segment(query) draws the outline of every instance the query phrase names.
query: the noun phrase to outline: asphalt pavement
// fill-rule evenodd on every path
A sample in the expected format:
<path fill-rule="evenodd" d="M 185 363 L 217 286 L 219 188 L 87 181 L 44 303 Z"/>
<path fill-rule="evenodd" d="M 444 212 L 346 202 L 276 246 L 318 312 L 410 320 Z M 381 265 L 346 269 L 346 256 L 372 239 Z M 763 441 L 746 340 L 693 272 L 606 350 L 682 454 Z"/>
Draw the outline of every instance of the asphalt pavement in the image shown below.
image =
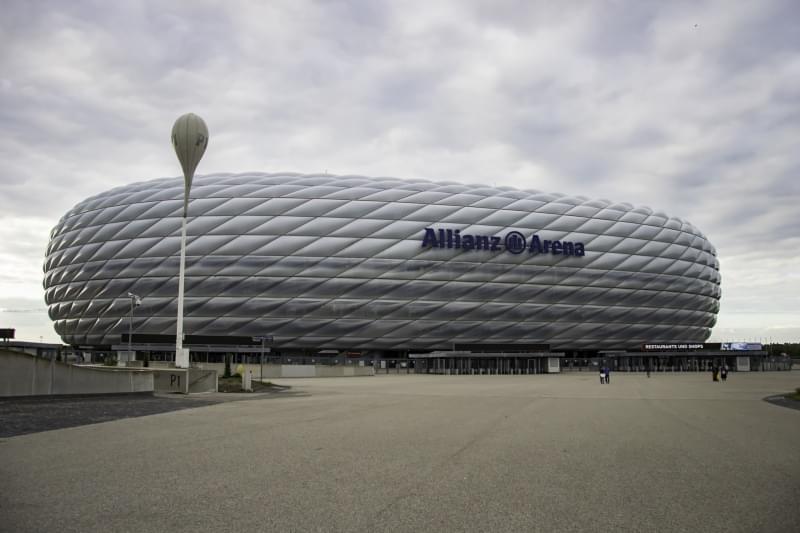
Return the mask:
<path fill-rule="evenodd" d="M 277 380 L 292 387 L 292 395 L 267 395 L 150 415 L 0 438 L 0 531 L 126 531 L 149 532 L 176 531 L 609 531 L 800 532 L 800 411 L 763 400 L 800 386 L 800 372 L 732 373 L 727 383 L 713 383 L 707 374 L 613 374 L 610 385 L 600 385 L 596 373 L 526 376 L 470 376 L 382 375 L 373 377 Z"/>

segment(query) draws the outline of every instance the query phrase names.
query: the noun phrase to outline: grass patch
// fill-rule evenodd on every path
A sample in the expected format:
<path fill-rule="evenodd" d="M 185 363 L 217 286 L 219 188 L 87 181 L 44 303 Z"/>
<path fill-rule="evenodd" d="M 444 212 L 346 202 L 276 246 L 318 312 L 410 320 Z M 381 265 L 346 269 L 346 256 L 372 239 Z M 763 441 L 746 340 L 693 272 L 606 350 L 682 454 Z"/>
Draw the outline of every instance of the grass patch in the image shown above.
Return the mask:
<path fill-rule="evenodd" d="M 794 400 L 799 401 L 800 401 L 800 388 L 797 388 L 794 393 L 788 395 L 787 397 Z"/>
<path fill-rule="evenodd" d="M 247 392 L 242 389 L 242 381 L 241 377 L 235 376 L 229 377 L 218 377 L 218 392 L 234 393 Z M 266 392 L 273 389 L 273 385 L 269 382 L 262 383 L 252 379 L 251 384 L 253 392 Z"/>

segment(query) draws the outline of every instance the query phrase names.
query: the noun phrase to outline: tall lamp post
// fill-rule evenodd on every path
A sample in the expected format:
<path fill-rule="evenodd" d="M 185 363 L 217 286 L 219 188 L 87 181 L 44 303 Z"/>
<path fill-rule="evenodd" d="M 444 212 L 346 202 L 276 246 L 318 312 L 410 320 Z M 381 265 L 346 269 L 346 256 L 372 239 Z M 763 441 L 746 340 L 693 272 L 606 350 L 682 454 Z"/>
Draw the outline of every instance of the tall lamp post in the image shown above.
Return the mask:
<path fill-rule="evenodd" d="M 132 340 L 133 328 L 134 308 L 140 306 L 142 302 L 141 297 L 131 292 L 128 292 L 128 296 L 130 299 L 130 311 L 129 326 L 128 349 L 128 361 L 132 361 Z"/>
<path fill-rule="evenodd" d="M 207 126 L 202 118 L 192 113 L 187 113 L 178 118 L 174 124 L 171 137 L 173 146 L 183 171 L 184 179 L 184 196 L 181 231 L 181 246 L 179 276 L 175 366 L 179 368 L 186 368 L 190 366 L 188 350 L 183 349 L 183 310 L 186 243 L 186 232 L 189 194 L 195 170 L 206 149 L 209 138 Z"/>
<path fill-rule="evenodd" d="M 260 371 L 259 378 L 263 384 L 263 362 L 265 350 L 265 342 L 273 343 L 273 335 L 268 336 L 255 336 L 251 338 L 255 341 L 261 341 L 260 367 Z"/>

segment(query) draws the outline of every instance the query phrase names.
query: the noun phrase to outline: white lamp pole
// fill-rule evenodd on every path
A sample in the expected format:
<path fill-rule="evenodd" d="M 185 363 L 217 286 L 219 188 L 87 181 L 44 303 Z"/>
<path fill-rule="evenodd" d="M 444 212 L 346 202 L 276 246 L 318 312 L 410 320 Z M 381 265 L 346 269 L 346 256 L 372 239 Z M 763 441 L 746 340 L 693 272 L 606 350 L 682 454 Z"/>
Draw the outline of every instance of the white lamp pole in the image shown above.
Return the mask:
<path fill-rule="evenodd" d="M 187 217 L 188 213 L 188 203 L 191 186 L 195 170 L 206 149 L 209 139 L 208 130 L 203 119 L 192 113 L 187 113 L 176 120 L 172 130 L 172 143 L 182 168 L 184 176 L 184 199 L 182 217 L 178 299 L 175 366 L 179 368 L 189 368 L 189 350 L 184 351 L 183 344 L 183 312 Z"/>
<path fill-rule="evenodd" d="M 128 352 L 128 361 L 132 361 L 132 340 L 133 328 L 134 308 L 140 305 L 142 301 L 141 297 L 131 292 L 128 292 L 128 296 L 130 299 L 130 310 L 129 329 Z"/>

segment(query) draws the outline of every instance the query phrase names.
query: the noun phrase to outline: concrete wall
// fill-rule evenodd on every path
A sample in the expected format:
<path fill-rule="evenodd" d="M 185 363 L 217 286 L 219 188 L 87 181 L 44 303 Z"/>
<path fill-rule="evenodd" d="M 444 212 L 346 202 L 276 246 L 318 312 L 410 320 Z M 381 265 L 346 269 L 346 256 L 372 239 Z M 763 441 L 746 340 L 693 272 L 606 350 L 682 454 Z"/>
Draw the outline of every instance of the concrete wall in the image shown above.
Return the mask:
<path fill-rule="evenodd" d="M 2 350 L 0 354 L 0 397 L 52 395 L 100 394 L 154 392 L 153 375 L 149 372 L 140 370 L 126 369 L 85 367 L 70 365 L 21 353 Z"/>
<path fill-rule="evenodd" d="M 276 364 L 263 364 L 264 379 L 318 377 L 339 377 L 362 376 L 374 376 L 373 366 L 342 365 L 306 365 Z M 217 371 L 220 376 L 224 373 L 224 363 L 198 363 L 198 368 Z M 260 379 L 260 364 L 245 364 L 245 371 L 251 371 L 254 379 Z M 231 364 L 231 371 L 235 373 L 237 365 Z"/>
<path fill-rule="evenodd" d="M 177 368 L 165 368 L 149 368 L 149 371 L 153 373 L 155 391 L 160 392 L 184 393 L 209 392 L 217 392 L 217 372 L 213 369 L 205 369 L 193 368 L 189 369 Z"/>
<path fill-rule="evenodd" d="M 218 388 L 218 374 L 216 370 L 210 369 L 191 368 L 189 371 L 189 393 L 204 392 L 217 392 Z"/>
<path fill-rule="evenodd" d="M 189 381 L 187 378 L 187 369 L 169 368 L 150 368 L 154 378 L 154 387 L 155 391 L 163 393 L 188 393 L 188 387 Z"/>

